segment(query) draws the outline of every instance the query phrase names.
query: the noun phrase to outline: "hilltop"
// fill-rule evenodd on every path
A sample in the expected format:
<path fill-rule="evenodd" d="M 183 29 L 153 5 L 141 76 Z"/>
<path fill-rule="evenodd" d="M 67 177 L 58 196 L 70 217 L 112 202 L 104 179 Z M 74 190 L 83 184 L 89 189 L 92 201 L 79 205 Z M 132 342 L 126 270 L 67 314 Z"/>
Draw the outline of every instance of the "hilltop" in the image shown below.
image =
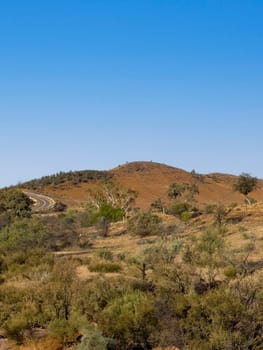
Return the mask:
<path fill-rule="evenodd" d="M 190 172 L 164 164 L 152 162 L 138 161 L 124 164 L 110 170 L 104 171 L 88 170 L 64 173 L 62 172 L 52 176 L 48 176 L 22 184 L 22 186 L 49 195 L 57 200 L 62 201 L 70 207 L 79 207 L 81 203 L 87 200 L 87 190 L 100 182 L 108 180 L 122 184 L 125 188 L 130 188 L 138 192 L 136 205 L 142 209 L 148 208 L 152 202 L 159 198 L 165 202 L 167 199 L 167 191 L 170 184 L 174 182 L 181 184 L 182 183 L 197 184 L 200 193 L 196 196 L 197 204 L 212 203 L 222 203 L 226 205 L 233 203 L 241 204 L 244 200 L 243 196 L 238 193 L 233 191 L 233 185 L 237 179 L 237 176 L 219 173 L 203 174 L 199 174 L 194 171 Z M 263 201 L 263 181 L 259 179 L 257 188 L 253 193 L 252 197 L 258 201 Z"/>

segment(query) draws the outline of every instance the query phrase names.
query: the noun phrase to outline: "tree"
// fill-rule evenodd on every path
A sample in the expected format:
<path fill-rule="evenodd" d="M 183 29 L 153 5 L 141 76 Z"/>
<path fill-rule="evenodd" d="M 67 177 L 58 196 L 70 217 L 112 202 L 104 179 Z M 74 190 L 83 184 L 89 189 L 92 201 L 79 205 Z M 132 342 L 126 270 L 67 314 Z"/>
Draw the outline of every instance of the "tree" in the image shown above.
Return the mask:
<path fill-rule="evenodd" d="M 132 210 L 137 196 L 137 192 L 131 189 L 127 189 L 117 183 L 113 182 L 107 182 L 94 189 L 89 189 L 88 192 L 89 197 L 88 199 L 89 205 L 98 210 L 106 204 L 112 207 L 122 211 L 126 217 Z"/>
<path fill-rule="evenodd" d="M 178 184 L 174 182 L 169 186 L 168 193 L 168 197 L 173 200 L 173 199 L 175 200 L 182 195 L 185 190 L 185 188 L 184 184 Z"/>
<path fill-rule="evenodd" d="M 214 283 L 220 267 L 224 266 L 225 262 L 225 258 L 226 250 L 225 241 L 221 233 L 221 226 L 210 226 L 203 232 L 201 236 L 197 238 L 191 237 L 189 244 L 186 248 L 185 253 L 183 258 L 184 262 L 189 264 L 193 267 L 199 267 L 201 272 L 198 272 L 204 276 L 203 280 L 208 279 L 209 286 L 212 286 Z"/>
<path fill-rule="evenodd" d="M 32 200 L 20 190 L 12 189 L 5 189 L 0 191 L 0 214 L 8 214 L 12 219 L 15 218 L 27 218 L 31 216 L 31 210 Z"/>
<path fill-rule="evenodd" d="M 147 277 L 147 270 L 150 269 L 153 271 L 157 271 L 159 269 L 163 269 L 164 266 L 166 270 L 168 265 L 173 263 L 174 260 L 181 250 L 183 243 L 181 240 L 175 240 L 171 242 L 164 241 L 159 242 L 143 250 L 139 255 L 135 256 L 128 260 L 129 263 L 135 265 L 140 272 L 142 281 L 145 281 Z"/>
<path fill-rule="evenodd" d="M 257 179 L 256 177 L 252 177 L 250 174 L 246 173 L 242 173 L 238 178 L 238 180 L 234 184 L 233 189 L 234 187 L 234 190 L 239 192 L 245 196 L 245 201 L 249 204 L 251 204 L 251 200 L 248 198 L 248 194 L 254 190 L 257 186 Z"/>
<path fill-rule="evenodd" d="M 182 198 L 187 202 L 192 202 L 196 199 L 194 199 L 195 195 L 199 194 L 199 190 L 197 184 L 193 183 L 194 184 L 184 183 L 181 184 L 173 183 L 169 186 L 168 193 L 168 197 L 172 200 L 176 200 L 180 197 L 184 197 Z"/>
<path fill-rule="evenodd" d="M 48 300 L 49 305 L 53 311 L 55 320 L 56 319 L 64 320 L 68 321 L 71 315 L 73 301 L 76 295 L 78 289 L 76 282 L 76 263 L 71 259 L 65 259 L 57 261 L 54 266 L 50 282 L 47 286 L 45 299 Z"/>

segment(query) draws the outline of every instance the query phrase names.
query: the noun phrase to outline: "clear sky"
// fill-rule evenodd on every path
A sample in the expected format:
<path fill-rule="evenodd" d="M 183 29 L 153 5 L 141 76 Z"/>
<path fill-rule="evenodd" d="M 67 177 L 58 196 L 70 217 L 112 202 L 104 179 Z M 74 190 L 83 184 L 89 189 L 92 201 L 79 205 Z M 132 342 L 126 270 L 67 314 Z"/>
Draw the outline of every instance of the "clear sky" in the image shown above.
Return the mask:
<path fill-rule="evenodd" d="M 199 172 L 224 172 L 238 174 L 244 171 L 263 178 L 263 164 L 261 160 L 263 145 L 263 0 L 38 0 L 5 0 L 0 2 L 0 154 L 1 158 L 0 187 L 62 170 L 93 169 L 109 169 L 127 161 L 142 160 L 151 160 L 190 170 L 194 169 Z"/>

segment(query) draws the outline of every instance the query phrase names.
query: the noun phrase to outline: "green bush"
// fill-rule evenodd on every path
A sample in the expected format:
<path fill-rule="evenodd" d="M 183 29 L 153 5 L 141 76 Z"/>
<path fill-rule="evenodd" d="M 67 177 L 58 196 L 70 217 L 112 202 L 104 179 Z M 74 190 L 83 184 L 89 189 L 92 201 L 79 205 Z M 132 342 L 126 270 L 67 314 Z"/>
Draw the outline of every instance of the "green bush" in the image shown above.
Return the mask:
<path fill-rule="evenodd" d="M 141 212 L 134 216 L 129 219 L 127 227 L 128 231 L 135 235 L 137 235 L 143 237 L 150 235 L 155 235 L 159 233 L 160 231 L 160 224 L 162 221 L 160 217 L 148 211 L 149 212 Z"/>
<path fill-rule="evenodd" d="M 245 349 L 245 347 L 235 347 L 235 340 L 233 336 L 241 319 L 245 314 L 244 308 L 237 295 L 223 289 L 218 290 L 210 290 L 207 294 L 200 296 L 193 295 L 188 297 L 188 310 L 187 317 L 181 320 L 182 331 L 184 332 L 184 340 L 188 346 L 186 349 L 206 349 L 208 350 L 217 349 L 221 350 L 226 349 Z M 224 333 L 225 337 L 219 337 L 215 338 L 216 333 L 220 334 Z"/>
<path fill-rule="evenodd" d="M 151 295 L 137 290 L 138 291 L 127 292 L 123 295 L 115 298 L 109 303 L 101 313 L 98 325 L 105 335 L 116 340 L 118 345 L 118 349 L 132 349 L 136 347 L 144 349 L 150 348 L 150 335 L 157 326 L 157 321 L 153 299 Z"/>
<path fill-rule="evenodd" d="M 115 222 L 119 221 L 123 219 L 125 213 L 124 212 L 121 208 L 115 207 L 112 204 L 108 203 L 102 203 L 99 208 L 97 212 L 94 213 L 91 217 L 90 222 L 93 224 L 97 222 L 98 222 L 99 219 L 103 217 L 109 222 Z"/>
<path fill-rule="evenodd" d="M 2 247 L 2 249 L 5 253 L 8 251 L 25 251 L 29 249 L 39 248 L 47 246 L 47 234 L 43 225 L 40 220 L 36 218 L 33 219 L 25 218 L 22 219 L 16 219 L 10 226 L 3 229 L 0 233 L 0 251 Z"/>
<path fill-rule="evenodd" d="M 180 218 L 182 222 L 187 222 L 192 218 L 192 214 L 189 212 L 184 212 L 182 213 Z"/>
<path fill-rule="evenodd" d="M 169 209 L 169 213 L 181 219 L 183 213 L 188 212 L 190 211 L 191 207 L 188 203 L 182 202 L 181 202 L 175 201 L 177 202 L 173 202 Z"/>

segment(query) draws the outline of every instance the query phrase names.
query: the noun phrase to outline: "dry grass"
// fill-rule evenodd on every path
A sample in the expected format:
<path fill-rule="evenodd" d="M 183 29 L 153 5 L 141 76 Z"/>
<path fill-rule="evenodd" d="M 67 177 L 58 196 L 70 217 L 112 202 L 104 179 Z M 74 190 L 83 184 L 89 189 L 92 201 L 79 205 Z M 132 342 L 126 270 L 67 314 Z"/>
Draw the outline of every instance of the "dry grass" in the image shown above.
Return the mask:
<path fill-rule="evenodd" d="M 18 350 L 63 350 L 64 348 L 63 346 L 58 340 L 54 339 L 42 339 L 44 340 L 30 341 L 27 344 L 19 346 L 15 346 L 11 349 Z"/>
<path fill-rule="evenodd" d="M 159 347 L 152 349 L 155 350 L 181 350 L 178 348 L 173 346 L 171 347 Z"/>

